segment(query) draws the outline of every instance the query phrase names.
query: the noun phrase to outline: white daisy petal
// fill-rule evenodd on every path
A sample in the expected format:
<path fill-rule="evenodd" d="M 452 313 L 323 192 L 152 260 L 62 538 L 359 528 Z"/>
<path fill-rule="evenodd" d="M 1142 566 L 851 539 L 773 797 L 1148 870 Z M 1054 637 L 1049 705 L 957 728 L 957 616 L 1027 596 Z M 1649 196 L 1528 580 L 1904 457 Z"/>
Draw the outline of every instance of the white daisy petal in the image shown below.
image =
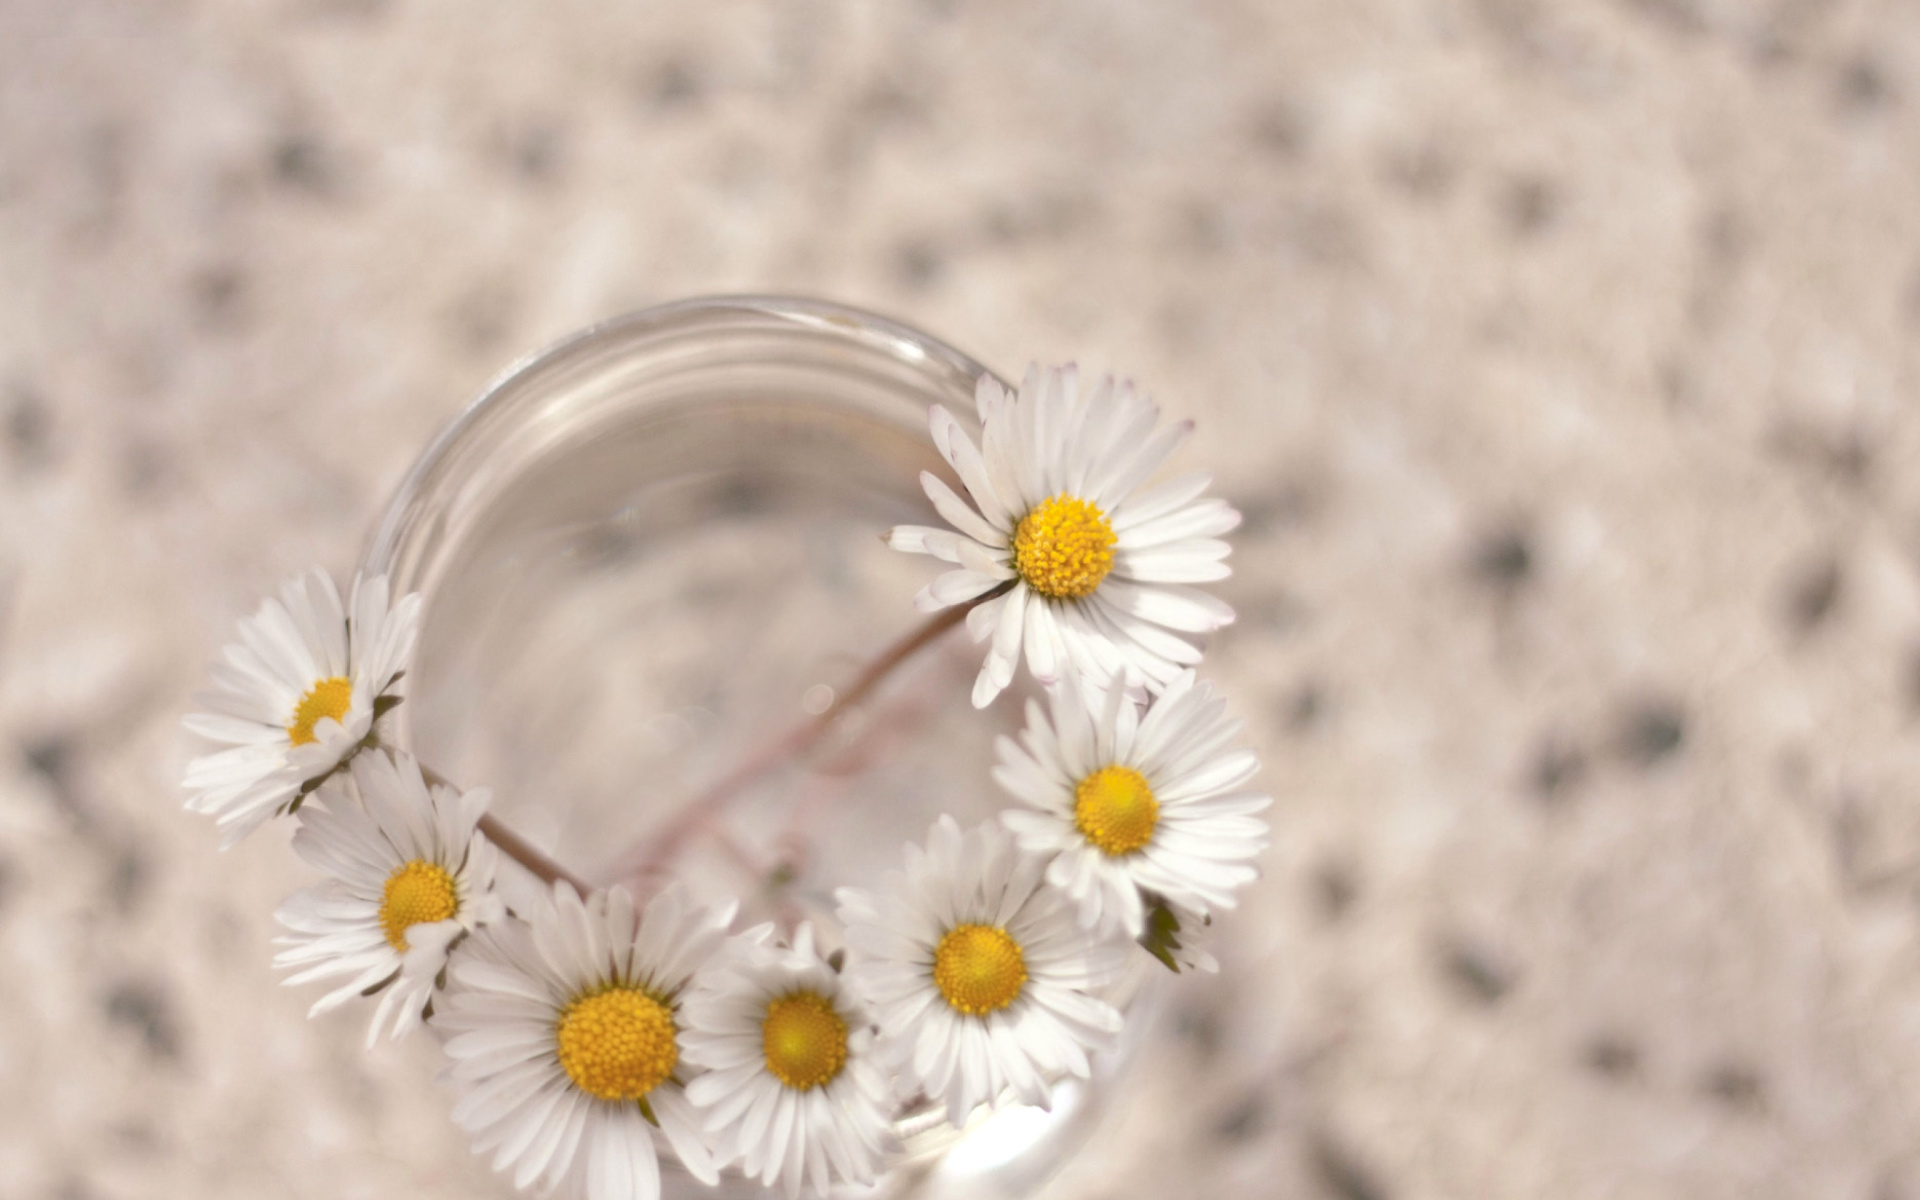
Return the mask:
<path fill-rule="evenodd" d="M 1044 685 L 1051 685 L 1057 677 L 1059 664 L 1050 612 L 1046 604 L 1035 599 L 1028 603 L 1022 640 L 1029 669 L 1035 679 Z"/>
<path fill-rule="evenodd" d="M 712 1185 L 718 1182 L 718 1165 L 700 1123 L 698 1114 L 681 1089 L 661 1088 L 653 1099 L 652 1107 L 660 1123 L 660 1130 L 682 1165 L 699 1183 Z"/>
<path fill-rule="evenodd" d="M 1191 504 L 1185 508 L 1154 520 L 1138 523 L 1119 533 L 1118 546 L 1128 550 L 1138 550 L 1178 543 L 1191 539 L 1213 539 L 1232 531 L 1241 524 L 1241 514 L 1223 500 L 1214 499 Z"/>
<path fill-rule="evenodd" d="M 1012 512 L 1007 498 L 1001 496 L 994 486 L 981 453 L 946 408 L 936 405 L 930 409 L 930 428 L 936 448 L 958 474 L 978 508 L 984 526 L 990 530 L 996 527 L 1004 528 L 1017 519 L 1019 514 Z M 981 539 L 991 545 L 991 537 Z"/>
<path fill-rule="evenodd" d="M 1121 650 L 1127 663 L 1162 688 L 1180 673 L 1180 668 L 1197 665 L 1203 656 L 1196 645 L 1173 633 L 1121 611 L 1103 596 L 1095 596 L 1081 606 L 1080 614 L 1088 627 L 1106 634 L 1109 642 Z"/>
<path fill-rule="evenodd" d="M 1116 532 L 1124 536 L 1137 527 L 1177 512 L 1201 495 L 1212 484 L 1213 478 L 1209 471 L 1193 471 L 1176 476 L 1134 495 L 1114 514 L 1113 523 Z"/>
<path fill-rule="evenodd" d="M 1011 395 L 992 375 L 982 374 L 976 381 L 975 392 L 976 412 L 983 428 L 993 424 L 996 413 L 1006 404 L 1011 402 Z"/>
<path fill-rule="evenodd" d="M 924 612 L 932 612 L 965 602 L 992 590 L 1002 581 L 992 575 L 963 569 L 946 572 L 939 576 L 915 597 L 916 608 Z"/>
<path fill-rule="evenodd" d="M 1112 483 L 1117 472 L 1133 461 L 1133 452 L 1150 438 L 1160 415 L 1157 406 L 1129 392 L 1116 400 L 1119 410 L 1114 419 L 1107 445 L 1095 461 L 1089 464 L 1089 477 L 1085 485 L 1085 495 L 1103 506 L 1115 509 L 1117 520 L 1123 496 L 1116 496 Z"/>
<path fill-rule="evenodd" d="M 1218 581 L 1229 576 L 1232 570 L 1217 557 L 1192 550 L 1191 543 L 1176 547 L 1139 551 L 1123 551 L 1117 555 L 1115 571 L 1120 577 L 1144 583 L 1167 584 L 1188 584 Z"/>
<path fill-rule="evenodd" d="M 1182 421 L 1157 431 L 1135 447 L 1123 448 L 1106 475 L 1098 478 L 1090 489 L 1093 495 L 1110 507 L 1117 507 L 1191 435 L 1194 427 L 1192 421 Z"/>
<path fill-rule="evenodd" d="M 930 472 L 921 472 L 922 488 L 939 514 L 964 535 L 984 545 L 1005 544 L 1005 539 L 999 528 L 989 522 L 955 494 L 945 482 Z"/>
<path fill-rule="evenodd" d="M 987 640 L 998 626 L 999 617 L 1007 602 L 1007 596 L 1001 596 L 977 605 L 968 612 L 966 619 L 966 626 L 970 639 L 977 644 Z"/>
<path fill-rule="evenodd" d="M 1234 620 L 1234 610 L 1223 601 L 1193 588 L 1176 585 L 1142 586 L 1130 580 L 1114 578 L 1102 585 L 1101 596 L 1119 611 L 1182 633 L 1208 633 L 1228 625 Z"/>
<path fill-rule="evenodd" d="M 904 552 L 925 554 L 957 565 L 961 560 L 961 544 L 972 542 L 951 530 L 915 525 L 901 525 L 893 528 L 886 537 L 888 547 Z"/>
<path fill-rule="evenodd" d="M 1024 585 L 1016 585 L 1007 595 L 1005 604 L 1001 607 L 989 654 L 976 681 L 972 699 L 974 707 L 983 708 L 1012 682 L 1023 635 L 1026 609 L 1036 601 Z"/>

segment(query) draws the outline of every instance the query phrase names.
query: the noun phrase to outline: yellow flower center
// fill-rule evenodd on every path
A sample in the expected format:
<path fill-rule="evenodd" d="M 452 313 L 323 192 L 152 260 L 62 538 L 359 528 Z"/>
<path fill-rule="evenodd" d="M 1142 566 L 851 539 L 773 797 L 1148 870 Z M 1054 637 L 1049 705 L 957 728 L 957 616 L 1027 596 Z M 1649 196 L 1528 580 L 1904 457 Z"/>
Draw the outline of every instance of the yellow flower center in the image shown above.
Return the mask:
<path fill-rule="evenodd" d="M 316 741 L 314 729 L 319 721 L 327 717 L 340 722 L 349 710 L 352 694 L 352 682 L 345 677 L 332 677 L 320 681 L 299 700 L 292 722 L 286 727 L 292 746 L 307 745 Z"/>
<path fill-rule="evenodd" d="M 965 1014 L 980 1016 L 1006 1008 L 1018 997 L 1028 977 L 1021 947 L 1002 927 L 963 923 L 950 930 L 935 948 L 934 980 L 951 1007 Z"/>
<path fill-rule="evenodd" d="M 678 1061 L 677 1028 L 668 1006 L 638 988 L 614 986 L 575 999 L 562 1013 L 556 1025 L 557 1056 L 565 1072 L 581 1090 L 604 1101 L 639 1100 L 670 1076 Z"/>
<path fill-rule="evenodd" d="M 1014 567 L 1031 589 L 1051 599 L 1081 599 L 1093 593 L 1112 568 L 1116 534 L 1103 512 L 1093 503 L 1063 493 L 1040 503 L 1019 522 L 1014 537 Z"/>
<path fill-rule="evenodd" d="M 1088 841 L 1110 857 L 1126 855 L 1138 851 L 1148 844 L 1156 827 L 1159 807 L 1147 780 L 1132 768 L 1116 765 L 1102 768 L 1080 781 L 1075 790 L 1075 826 Z"/>
<path fill-rule="evenodd" d="M 387 940 L 397 952 L 404 953 L 409 949 L 404 932 L 414 924 L 451 919 L 458 911 L 457 893 L 452 875 L 440 865 L 422 860 L 413 860 L 397 868 L 385 882 L 379 914 L 380 923 Z"/>
<path fill-rule="evenodd" d="M 763 1051 L 768 1071 L 790 1089 L 805 1091 L 832 1081 L 847 1062 L 847 1024 L 824 997 L 804 989 L 771 1001 L 763 1025 Z"/>

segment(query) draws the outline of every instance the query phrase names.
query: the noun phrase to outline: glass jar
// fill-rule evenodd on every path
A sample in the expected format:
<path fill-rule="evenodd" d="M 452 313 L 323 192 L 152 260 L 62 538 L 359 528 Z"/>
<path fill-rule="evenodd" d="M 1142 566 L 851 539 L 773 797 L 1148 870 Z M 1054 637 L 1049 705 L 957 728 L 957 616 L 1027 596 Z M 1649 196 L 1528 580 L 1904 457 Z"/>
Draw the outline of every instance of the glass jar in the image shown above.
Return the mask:
<path fill-rule="evenodd" d="M 451 780 L 492 786 L 500 819 L 598 886 L 629 876 L 686 801 L 769 740 L 821 708 L 882 648 L 924 620 L 909 602 L 938 564 L 887 549 L 880 538 L 895 523 L 936 521 L 917 479 L 926 470 L 955 481 L 931 445 L 925 415 L 938 402 L 970 424 L 980 364 L 931 337 L 869 314 L 810 299 L 738 297 L 684 301 L 605 322 L 513 366 L 446 428 L 416 464 L 381 518 L 362 567 L 424 597 L 420 647 L 389 737 Z M 956 630 L 905 664 L 810 753 L 752 782 L 685 841 L 672 871 L 703 899 L 741 896 L 743 921 L 811 919 L 837 944 L 832 889 L 875 885 L 942 811 L 969 825 L 1009 805 L 989 778 L 993 736 L 1019 727 L 1018 694 L 977 713 L 968 694 L 984 652 Z M 1010 1106 L 956 1134 L 925 1104 L 902 1115 L 900 1154 L 882 1195 L 1021 1197 L 1036 1188 L 1095 1128 L 1148 1016 L 1142 974 L 1121 983 L 1130 1039 L 1099 1063 L 1093 1083 L 1063 1085 L 1050 1113 Z M 666 1196 L 758 1195 L 731 1175 L 716 1194 L 664 1165 Z"/>

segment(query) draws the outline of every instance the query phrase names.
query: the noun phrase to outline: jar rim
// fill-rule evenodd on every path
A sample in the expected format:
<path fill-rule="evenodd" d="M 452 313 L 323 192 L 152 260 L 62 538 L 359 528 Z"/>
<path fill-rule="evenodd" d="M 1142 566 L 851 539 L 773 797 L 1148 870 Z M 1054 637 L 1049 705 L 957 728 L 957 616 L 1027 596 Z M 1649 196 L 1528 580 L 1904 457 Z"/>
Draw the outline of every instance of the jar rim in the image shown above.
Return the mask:
<path fill-rule="evenodd" d="M 388 574 L 410 526 L 412 513 L 436 473 L 494 412 L 535 378 L 560 370 L 609 343 L 681 326 L 694 333 L 705 327 L 757 324 L 765 330 L 802 329 L 890 355 L 907 364 L 930 364 L 936 372 L 970 380 L 997 375 L 969 355 L 922 330 L 862 308 L 821 298 L 780 294 L 741 293 L 691 297 L 626 312 L 595 322 L 518 358 L 496 374 L 440 428 L 392 492 L 360 556 L 363 574 Z"/>

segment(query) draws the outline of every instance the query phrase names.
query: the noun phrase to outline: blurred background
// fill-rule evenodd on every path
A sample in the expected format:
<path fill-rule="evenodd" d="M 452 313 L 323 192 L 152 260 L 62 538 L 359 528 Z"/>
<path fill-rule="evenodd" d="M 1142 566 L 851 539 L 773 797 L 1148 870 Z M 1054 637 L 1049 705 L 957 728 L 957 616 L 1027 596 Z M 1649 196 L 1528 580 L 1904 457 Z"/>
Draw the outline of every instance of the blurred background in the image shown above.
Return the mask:
<path fill-rule="evenodd" d="M 180 813 L 181 714 L 232 622 L 288 573 L 315 561 L 348 573 L 385 498 L 435 430 L 510 361 L 601 316 L 688 295 L 748 289 L 814 293 L 895 315 L 1012 374 L 1030 357 L 1124 370 L 1201 429 L 1184 462 L 1212 467 L 1248 518 L 1224 594 L 1242 613 L 1210 657 L 1266 758 L 1276 834 L 1265 877 L 1221 932 L 1222 976 L 1186 981 L 1114 1128 L 1053 1185 L 1056 1197 L 1920 1198 L 1920 446 L 1920 6 L 1888 0 L 1083 0 L 486 5 L 450 0 L 7 0 L 0 4 L 0 1195 L 28 1199 L 507 1196 L 452 1126 L 427 1042 L 361 1055 L 362 1013 L 306 1021 L 312 991 L 281 989 L 269 965 L 272 907 L 304 871 L 275 832 L 222 856 L 210 825 Z"/>

